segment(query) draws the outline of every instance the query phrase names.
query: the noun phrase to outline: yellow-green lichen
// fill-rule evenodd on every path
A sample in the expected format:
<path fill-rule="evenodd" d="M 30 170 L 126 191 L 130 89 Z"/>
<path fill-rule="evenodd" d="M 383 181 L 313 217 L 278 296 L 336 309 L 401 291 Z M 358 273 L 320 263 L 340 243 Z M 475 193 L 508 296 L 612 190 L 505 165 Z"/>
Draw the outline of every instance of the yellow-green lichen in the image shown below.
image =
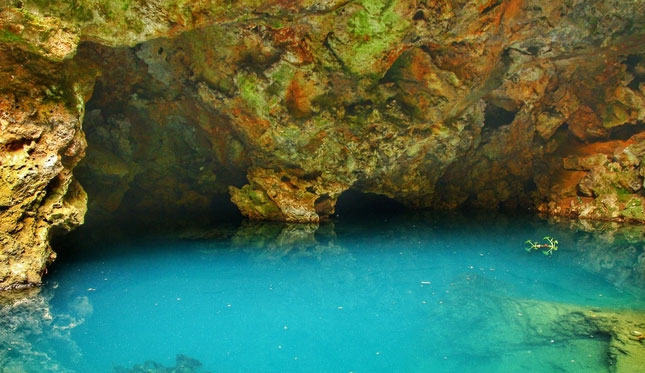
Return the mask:
<path fill-rule="evenodd" d="M 395 9 L 397 1 L 379 0 L 364 0 L 360 2 L 363 8 L 355 13 L 349 20 L 347 26 L 352 39 L 348 45 L 336 46 L 336 52 L 350 70 L 355 73 L 380 75 L 382 71 L 373 71 L 374 62 L 381 60 L 384 54 L 393 49 L 401 39 L 409 23 L 398 14 Z"/>
<path fill-rule="evenodd" d="M 19 35 L 18 35 L 6 30 L 0 29 L 0 42 L 10 43 L 21 42 L 23 41 L 23 38 Z"/>
<path fill-rule="evenodd" d="M 625 124 L 629 120 L 630 116 L 627 108 L 623 105 L 619 103 L 608 104 L 602 114 L 603 127 L 607 128 L 611 128 Z"/>
<path fill-rule="evenodd" d="M 401 22 L 400 16 L 392 10 L 397 1 L 379 0 L 364 0 L 359 2 L 363 7 L 363 9 L 355 13 L 349 21 L 348 25 L 351 32 L 358 36 L 375 36 L 389 31 L 396 27 L 397 23 Z"/>
<path fill-rule="evenodd" d="M 287 63 L 283 63 L 278 66 L 267 73 L 268 78 L 272 79 L 272 82 L 267 89 L 267 92 L 272 95 L 277 96 L 283 97 L 285 90 L 287 86 L 291 81 L 294 75 L 295 71 L 294 67 Z"/>
<path fill-rule="evenodd" d="M 264 79 L 252 73 L 240 73 L 236 78 L 239 95 L 256 114 L 267 117 L 271 108 L 279 104 L 283 99 L 285 95 L 286 88 L 293 77 L 295 72 L 294 67 L 286 63 L 280 65 L 266 73 Z"/>
<path fill-rule="evenodd" d="M 627 218 L 641 220 L 645 219 L 643 212 L 642 200 L 639 198 L 632 198 L 625 204 L 625 209 L 621 211 L 621 215 Z"/>
<path fill-rule="evenodd" d="M 262 82 L 254 74 L 240 74 L 237 78 L 237 83 L 240 97 L 246 102 L 249 107 L 253 109 L 256 113 L 260 115 L 266 112 L 268 106 L 264 94 L 264 90 L 262 86 Z"/>
<path fill-rule="evenodd" d="M 269 197 L 264 190 L 254 188 L 253 186 L 247 184 L 240 189 L 232 187 L 230 189 L 231 199 L 245 215 L 252 219 L 275 220 L 279 220 L 283 216 L 280 209 Z"/>

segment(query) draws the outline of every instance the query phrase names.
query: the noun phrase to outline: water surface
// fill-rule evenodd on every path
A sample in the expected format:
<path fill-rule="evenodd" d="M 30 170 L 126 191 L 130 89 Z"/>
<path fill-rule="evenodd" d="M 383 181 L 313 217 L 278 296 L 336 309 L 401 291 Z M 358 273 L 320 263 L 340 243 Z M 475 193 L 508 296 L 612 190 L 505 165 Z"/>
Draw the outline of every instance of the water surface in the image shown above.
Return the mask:
<path fill-rule="evenodd" d="M 241 226 L 204 231 L 169 233 L 101 243 L 68 243 L 41 293 L 45 304 L 32 315 L 44 334 L 15 337 L 30 344 L 28 354 L 44 351 L 49 370 L 88 372 L 112 372 L 117 366 L 128 367 L 150 360 L 173 367 L 177 353 L 199 360 L 205 372 L 420 372 L 463 371 L 496 372 L 525 370 L 538 372 L 569 371 L 608 371 L 607 335 L 561 336 L 545 321 L 536 317 L 535 306 L 548 313 L 552 304 L 564 304 L 588 308 L 645 310 L 643 237 L 641 230 L 588 232 L 534 218 L 493 215 L 478 217 L 459 215 L 444 216 L 400 214 L 389 218 L 341 219 L 320 226 L 243 222 Z M 560 248 L 552 257 L 524 251 L 524 240 L 553 236 L 560 240 Z M 5 361 L 21 359 L 19 350 Z"/>

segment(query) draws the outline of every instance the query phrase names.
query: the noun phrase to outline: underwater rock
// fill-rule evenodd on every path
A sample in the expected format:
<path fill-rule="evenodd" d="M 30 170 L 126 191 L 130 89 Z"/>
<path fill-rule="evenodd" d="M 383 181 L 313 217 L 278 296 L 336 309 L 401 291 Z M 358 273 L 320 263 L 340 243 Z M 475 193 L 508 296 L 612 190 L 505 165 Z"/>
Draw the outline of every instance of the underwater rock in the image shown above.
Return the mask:
<path fill-rule="evenodd" d="M 515 318 L 527 322 L 529 330 L 536 330 L 535 338 L 548 338 L 559 341 L 578 338 L 594 338 L 604 336 L 608 338 L 607 354 L 610 371 L 615 372 L 638 372 L 645 363 L 645 344 L 641 338 L 631 336 L 631 331 L 645 327 L 645 316 L 642 312 L 589 309 L 565 305 L 537 302 L 522 301 L 517 303 L 512 309 L 527 317 Z"/>
<path fill-rule="evenodd" d="M 176 363 L 175 367 L 166 367 L 159 363 L 152 361 L 147 361 L 142 364 L 135 365 L 130 369 L 122 367 L 115 367 L 113 371 L 115 373 L 201 373 L 208 373 L 201 369 L 202 363 L 197 360 L 182 354 L 178 354 L 176 357 Z"/>
<path fill-rule="evenodd" d="M 599 363 L 605 365 L 610 372 L 639 372 L 645 361 L 645 344 L 642 338 L 632 335 L 632 330 L 641 331 L 645 326 L 645 314 L 641 311 L 594 308 L 546 301 L 517 299 L 492 291 L 481 291 L 487 288 L 496 289 L 494 280 L 475 275 L 453 287 L 441 297 L 443 304 L 459 304 L 459 312 L 454 312 L 454 308 L 448 307 L 437 315 L 443 323 L 459 325 L 469 332 L 464 335 L 452 336 L 462 347 L 463 351 L 471 356 L 491 357 L 490 347 L 480 342 L 488 336 L 499 333 L 505 336 L 497 340 L 495 349 L 503 348 L 505 354 L 495 357 L 504 366 L 519 369 L 592 371 L 597 369 Z M 586 362 L 571 360 L 569 356 L 578 354 L 583 349 L 589 352 L 590 361 Z M 486 315 L 495 313 L 500 320 L 495 323 L 488 322 Z M 482 286 L 481 281 L 491 282 Z M 438 338 L 452 337 L 446 334 Z M 540 358 L 549 355 L 548 359 Z"/>
<path fill-rule="evenodd" d="M 43 294 L 39 288 L 32 288 L 19 291 L 6 291 L 1 293 L 0 298 L 0 366 L 4 372 L 73 372 L 60 363 L 62 359 L 74 359 L 75 354 L 79 354 L 78 348 L 70 336 L 72 329 L 83 323 L 91 306 L 86 298 L 73 300 L 77 307 L 72 307 L 68 313 L 53 313 L 49 302 L 54 294 Z M 67 356 L 56 356 L 62 352 Z"/>

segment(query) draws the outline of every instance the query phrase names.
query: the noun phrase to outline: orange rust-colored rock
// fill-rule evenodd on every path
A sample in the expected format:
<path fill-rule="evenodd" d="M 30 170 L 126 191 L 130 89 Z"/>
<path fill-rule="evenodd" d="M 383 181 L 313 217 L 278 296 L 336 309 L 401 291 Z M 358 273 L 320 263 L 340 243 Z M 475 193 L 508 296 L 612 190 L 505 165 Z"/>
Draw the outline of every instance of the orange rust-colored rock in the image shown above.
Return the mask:
<path fill-rule="evenodd" d="M 336 198 L 350 186 L 337 182 L 327 181 L 323 175 L 307 175 L 297 170 L 277 172 L 267 169 L 251 168 L 247 176 L 250 183 L 241 189 L 231 187 L 232 200 L 240 209 L 244 215 L 255 220 L 269 220 L 293 222 L 308 222 L 313 223 L 325 220 L 334 212 Z"/>
<path fill-rule="evenodd" d="M 93 71 L 73 64 L 59 65 L 31 57 L 23 52 L 0 46 L 0 80 L 5 85 L 0 91 L 0 290 L 39 284 L 46 267 L 56 256 L 48 243 L 54 229 L 70 230 L 83 223 L 87 200 L 84 190 L 72 175 L 72 170 L 85 153 L 86 142 L 81 127 L 85 97 L 91 92 L 93 81 Z"/>

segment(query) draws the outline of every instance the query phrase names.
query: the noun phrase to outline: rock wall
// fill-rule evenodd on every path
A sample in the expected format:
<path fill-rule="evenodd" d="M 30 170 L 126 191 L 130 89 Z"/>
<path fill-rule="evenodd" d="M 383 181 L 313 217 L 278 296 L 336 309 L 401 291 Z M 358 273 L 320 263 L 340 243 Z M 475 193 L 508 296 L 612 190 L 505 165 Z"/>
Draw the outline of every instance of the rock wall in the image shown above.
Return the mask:
<path fill-rule="evenodd" d="M 56 257 L 49 244 L 52 230 L 57 228 L 71 229 L 82 223 L 86 209 L 87 197 L 79 183 L 73 178 L 72 170 L 85 153 L 86 143 L 81 127 L 85 101 L 90 98 L 93 80 L 92 71 L 74 63 L 54 64 L 3 45 L 0 50 L 0 132 L 0 289 L 39 283 L 48 263 Z"/>
<path fill-rule="evenodd" d="M 123 214 L 157 215 L 208 208 L 217 212 L 219 195 L 228 191 L 241 213 L 252 219 L 318 223 L 333 214 L 338 196 L 348 189 L 385 195 L 414 208 L 454 209 L 463 206 L 487 208 L 530 208 L 550 214 L 595 219 L 644 222 L 642 165 L 645 113 L 645 1 L 558 0 L 546 3 L 535 0 L 429 1 L 396 0 L 318 1 L 128 1 L 82 0 L 71 2 L 13 0 L 0 5 L 0 126 L 0 288 L 37 283 L 54 255 L 48 244 L 53 227 L 71 228 L 82 223 L 87 204 L 84 190 L 72 175 L 73 168 L 89 193 L 89 209 L 107 220 Z"/>

